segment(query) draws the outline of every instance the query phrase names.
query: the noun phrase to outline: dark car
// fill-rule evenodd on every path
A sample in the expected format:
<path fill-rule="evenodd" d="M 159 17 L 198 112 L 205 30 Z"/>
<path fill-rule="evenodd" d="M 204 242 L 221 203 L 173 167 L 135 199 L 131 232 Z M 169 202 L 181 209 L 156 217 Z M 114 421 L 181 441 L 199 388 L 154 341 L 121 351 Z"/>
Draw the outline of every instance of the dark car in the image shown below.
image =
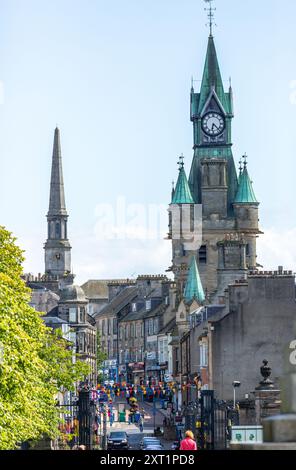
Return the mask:
<path fill-rule="evenodd" d="M 148 445 L 160 445 L 160 440 L 155 437 L 144 437 L 140 443 L 140 447 L 143 449 L 144 448 Z"/>
<path fill-rule="evenodd" d="M 114 449 L 127 449 L 129 448 L 128 437 L 126 433 L 127 432 L 111 432 L 109 436 L 108 437 L 108 448 L 109 450 Z"/>

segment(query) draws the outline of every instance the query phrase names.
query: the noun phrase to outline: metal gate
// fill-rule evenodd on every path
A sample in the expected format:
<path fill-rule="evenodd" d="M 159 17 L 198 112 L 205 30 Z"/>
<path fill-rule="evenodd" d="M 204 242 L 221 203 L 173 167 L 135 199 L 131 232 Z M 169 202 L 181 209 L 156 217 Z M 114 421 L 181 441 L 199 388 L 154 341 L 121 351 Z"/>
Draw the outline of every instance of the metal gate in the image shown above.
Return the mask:
<path fill-rule="evenodd" d="M 59 448 L 65 448 L 69 447 L 71 448 L 75 445 L 85 445 L 89 450 L 93 448 L 94 434 L 94 427 L 96 412 L 96 406 L 94 401 L 92 398 L 92 391 L 86 388 L 84 388 L 79 391 L 78 401 L 77 399 L 65 404 L 57 404 L 59 411 L 60 424 L 59 427 L 61 432 L 61 436 L 57 444 Z"/>
<path fill-rule="evenodd" d="M 205 390 L 201 392 L 200 404 L 201 420 L 200 434 L 199 438 L 200 442 L 200 448 L 208 450 L 219 450 L 226 449 L 230 438 L 230 430 L 232 425 L 239 425 L 239 414 L 237 410 L 234 410 L 225 402 L 215 399 L 213 390 Z"/>

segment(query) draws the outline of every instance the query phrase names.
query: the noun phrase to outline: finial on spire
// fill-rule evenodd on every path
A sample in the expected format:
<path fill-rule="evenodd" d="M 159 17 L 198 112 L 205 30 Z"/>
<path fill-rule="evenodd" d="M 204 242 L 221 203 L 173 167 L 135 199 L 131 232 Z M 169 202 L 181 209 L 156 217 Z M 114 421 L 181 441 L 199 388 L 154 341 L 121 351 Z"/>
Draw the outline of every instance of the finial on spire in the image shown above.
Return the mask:
<path fill-rule="evenodd" d="M 248 159 L 246 152 L 242 157 L 244 161 L 243 160 L 244 169 L 246 169 L 247 165 L 247 157 Z"/>
<path fill-rule="evenodd" d="M 213 0 L 204 0 L 205 2 L 209 4 L 209 8 L 205 8 L 205 12 L 206 10 L 208 13 L 209 22 L 205 25 L 210 27 L 210 37 L 212 37 L 213 26 L 217 26 L 214 21 L 214 11 L 216 11 L 216 8 L 213 8 L 212 5 Z"/>
<path fill-rule="evenodd" d="M 183 152 L 179 158 L 178 164 L 179 166 L 179 171 L 184 168 L 184 158 L 185 158 L 183 154 Z"/>
<path fill-rule="evenodd" d="M 243 174 L 242 173 L 243 168 L 242 167 L 242 161 L 240 158 L 239 165 L 239 175 Z"/>

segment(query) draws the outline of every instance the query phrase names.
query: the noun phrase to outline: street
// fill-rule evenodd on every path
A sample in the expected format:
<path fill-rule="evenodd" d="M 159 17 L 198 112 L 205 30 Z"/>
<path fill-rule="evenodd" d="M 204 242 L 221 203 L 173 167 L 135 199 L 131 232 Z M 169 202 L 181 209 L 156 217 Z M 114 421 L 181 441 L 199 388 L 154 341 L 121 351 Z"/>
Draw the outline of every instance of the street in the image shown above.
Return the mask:
<path fill-rule="evenodd" d="M 144 428 L 142 433 L 139 429 L 135 424 L 122 423 L 115 421 L 111 427 L 108 422 L 107 431 L 108 429 L 108 434 L 113 431 L 123 431 L 127 433 L 131 450 L 140 450 L 140 443 L 143 437 L 153 435 L 154 431 L 154 426 L 162 428 L 163 424 L 163 420 L 165 416 L 162 411 L 156 408 L 155 413 L 155 418 L 153 412 L 153 405 L 149 403 L 144 402 L 139 405 L 145 410 Z M 173 441 L 168 441 L 162 437 L 158 437 L 163 446 L 164 450 L 170 450 L 172 445 Z M 120 400 L 116 402 L 116 406 L 124 402 Z"/>

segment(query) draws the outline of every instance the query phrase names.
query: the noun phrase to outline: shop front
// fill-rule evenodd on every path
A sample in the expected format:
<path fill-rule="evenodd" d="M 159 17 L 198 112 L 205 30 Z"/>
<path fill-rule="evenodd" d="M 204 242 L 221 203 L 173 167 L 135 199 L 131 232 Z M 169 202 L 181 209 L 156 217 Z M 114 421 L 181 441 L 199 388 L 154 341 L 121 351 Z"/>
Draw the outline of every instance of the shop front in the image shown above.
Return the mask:
<path fill-rule="evenodd" d="M 128 364 L 130 372 L 131 379 L 131 383 L 135 385 L 139 385 L 143 382 L 144 378 L 144 371 L 145 373 L 144 366 L 144 362 L 137 362 L 133 363 L 130 363 Z"/>

